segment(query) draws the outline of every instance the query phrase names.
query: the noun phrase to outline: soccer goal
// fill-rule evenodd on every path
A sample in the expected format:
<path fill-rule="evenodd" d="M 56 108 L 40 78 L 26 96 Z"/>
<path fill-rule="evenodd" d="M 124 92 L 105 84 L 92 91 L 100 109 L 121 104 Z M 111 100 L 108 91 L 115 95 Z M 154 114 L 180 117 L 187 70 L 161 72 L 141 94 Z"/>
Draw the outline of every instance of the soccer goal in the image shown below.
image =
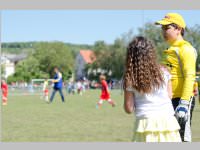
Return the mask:
<path fill-rule="evenodd" d="M 45 79 L 32 79 L 31 82 L 32 88 L 35 90 L 40 90 L 41 91 L 43 87 L 43 82 L 44 84 Z M 47 85 L 51 85 L 52 84 L 52 80 L 54 79 L 48 79 L 48 83 L 50 83 Z"/>

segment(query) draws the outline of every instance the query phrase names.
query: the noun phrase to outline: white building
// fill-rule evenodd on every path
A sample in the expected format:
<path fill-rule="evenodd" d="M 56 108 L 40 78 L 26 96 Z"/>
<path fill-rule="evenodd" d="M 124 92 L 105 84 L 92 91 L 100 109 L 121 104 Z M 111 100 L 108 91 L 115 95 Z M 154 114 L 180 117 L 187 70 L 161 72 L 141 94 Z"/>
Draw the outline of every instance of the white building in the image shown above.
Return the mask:
<path fill-rule="evenodd" d="M 79 79 L 85 76 L 86 74 L 84 71 L 86 64 L 90 64 L 94 62 L 96 59 L 94 52 L 91 50 L 80 50 L 80 51 L 76 57 L 76 62 L 75 67 L 76 69 L 75 73 L 76 71 L 76 78 Z"/>
<path fill-rule="evenodd" d="M 27 57 L 26 56 L 25 54 L 16 55 L 12 54 L 2 54 L 1 57 L 0 61 L 1 63 L 1 67 L 3 67 L 4 73 L 2 73 L 2 76 L 6 78 L 7 80 L 7 77 L 14 74 L 15 72 L 15 65 L 21 60 Z"/>
<path fill-rule="evenodd" d="M 2 76 L 6 78 L 10 75 L 14 74 L 15 70 L 15 66 L 14 62 L 10 62 L 12 61 L 10 60 L 5 56 L 1 56 L 1 67 L 3 67 L 4 73 L 3 71 Z"/>

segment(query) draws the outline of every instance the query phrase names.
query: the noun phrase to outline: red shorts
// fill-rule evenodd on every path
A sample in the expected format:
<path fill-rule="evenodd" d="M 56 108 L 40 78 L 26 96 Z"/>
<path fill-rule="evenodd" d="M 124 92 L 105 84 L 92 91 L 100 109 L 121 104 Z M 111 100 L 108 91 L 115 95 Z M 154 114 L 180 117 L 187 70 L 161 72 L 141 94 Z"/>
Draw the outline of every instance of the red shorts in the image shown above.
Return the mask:
<path fill-rule="evenodd" d="M 8 92 L 3 92 L 3 96 L 2 97 L 3 103 L 7 103 L 7 98 Z"/>
<path fill-rule="evenodd" d="M 108 94 L 101 94 L 100 99 L 105 100 L 106 100 L 110 99 L 110 95 Z"/>
<path fill-rule="evenodd" d="M 8 92 L 3 92 L 3 97 L 6 97 L 7 99 Z"/>
<path fill-rule="evenodd" d="M 44 91 L 45 95 L 48 95 L 48 89 L 45 89 Z"/>

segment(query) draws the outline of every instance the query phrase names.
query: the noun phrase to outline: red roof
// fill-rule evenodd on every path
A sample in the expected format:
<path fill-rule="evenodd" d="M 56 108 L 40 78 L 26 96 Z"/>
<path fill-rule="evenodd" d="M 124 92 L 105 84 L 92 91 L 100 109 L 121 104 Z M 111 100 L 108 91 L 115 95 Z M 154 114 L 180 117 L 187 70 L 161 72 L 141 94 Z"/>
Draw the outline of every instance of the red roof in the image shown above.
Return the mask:
<path fill-rule="evenodd" d="M 80 54 L 83 58 L 86 63 L 93 63 L 96 59 L 94 52 L 91 50 L 80 50 Z"/>

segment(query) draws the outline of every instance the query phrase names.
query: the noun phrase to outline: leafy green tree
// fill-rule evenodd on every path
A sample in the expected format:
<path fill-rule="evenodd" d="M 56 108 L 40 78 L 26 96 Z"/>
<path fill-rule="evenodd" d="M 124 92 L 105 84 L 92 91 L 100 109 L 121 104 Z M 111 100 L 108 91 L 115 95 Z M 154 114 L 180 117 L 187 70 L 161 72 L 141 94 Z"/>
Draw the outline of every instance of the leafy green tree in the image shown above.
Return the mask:
<path fill-rule="evenodd" d="M 63 43 L 61 42 L 51 42 L 53 43 L 46 42 L 42 42 L 35 45 L 35 53 L 32 55 L 38 60 L 39 64 L 39 70 L 44 71 L 42 72 L 48 73 L 51 77 L 53 74 L 53 69 L 55 66 L 59 67 L 59 68 L 63 74 L 63 77 L 66 79 L 73 70 L 74 66 L 74 59 L 72 56 L 72 54 L 68 47 Z"/>
<path fill-rule="evenodd" d="M 3 64 L 1 64 L 1 76 L 4 76 L 5 72 L 5 65 Z"/>
<path fill-rule="evenodd" d="M 32 56 L 28 57 L 28 58 L 24 60 L 19 62 L 16 66 L 15 74 L 13 76 L 17 79 L 18 79 L 29 82 L 31 79 L 36 78 L 42 78 L 44 74 L 39 70 L 39 63 L 37 59 Z"/>
<path fill-rule="evenodd" d="M 187 29 L 185 33 L 185 39 L 186 39 L 191 42 L 191 43 L 194 47 L 196 50 L 198 55 L 197 60 L 196 67 L 199 72 L 200 70 L 200 56 L 199 58 L 200 52 L 200 25 L 195 25 L 192 27 Z"/>
<path fill-rule="evenodd" d="M 161 28 L 157 26 L 154 24 L 150 23 L 146 23 L 144 26 L 144 27 L 138 29 L 139 33 L 139 35 L 142 35 L 146 37 L 152 41 L 153 42 L 156 49 L 157 54 L 159 62 L 160 61 L 162 60 L 163 53 L 163 49 L 164 51 L 167 47 L 168 49 L 168 46 L 166 42 L 165 42 L 163 37 L 162 35 Z"/>
<path fill-rule="evenodd" d="M 94 78 L 98 78 L 98 75 L 103 72 L 105 75 L 109 76 L 109 73 L 111 70 L 112 74 L 112 78 L 116 78 L 119 79 L 121 78 L 123 74 L 126 49 L 125 44 L 126 46 L 125 40 L 122 38 L 117 38 L 114 43 L 113 45 L 108 45 L 103 41 L 99 41 L 95 42 L 94 47 L 94 51 L 96 56 L 96 60 L 94 63 L 87 66 L 86 71 L 90 69 L 92 70 L 96 70 L 97 71 L 96 75 L 93 75 L 90 77 Z M 101 72 L 98 72 L 98 69 L 101 69 Z"/>
<path fill-rule="evenodd" d="M 53 69 L 55 66 L 59 67 L 62 73 L 63 73 L 63 77 L 64 79 L 68 78 L 72 74 L 74 61 L 71 52 L 65 44 L 60 42 L 50 42 L 52 43 L 46 42 L 41 42 L 34 45 L 34 51 L 29 51 L 29 56 L 25 59 L 19 62 L 16 66 L 15 74 L 9 78 L 10 81 L 19 80 L 21 80 L 29 82 L 31 79 L 36 78 L 43 78 L 48 77 L 48 78 L 53 76 Z"/>
<path fill-rule="evenodd" d="M 126 64 L 124 64 L 126 56 L 126 49 L 127 43 L 123 39 L 117 38 L 119 39 L 116 39 L 114 43 L 111 47 L 110 61 L 111 63 L 111 70 L 114 77 L 114 78 L 121 79 L 123 75 L 124 69 L 124 65 Z"/>

